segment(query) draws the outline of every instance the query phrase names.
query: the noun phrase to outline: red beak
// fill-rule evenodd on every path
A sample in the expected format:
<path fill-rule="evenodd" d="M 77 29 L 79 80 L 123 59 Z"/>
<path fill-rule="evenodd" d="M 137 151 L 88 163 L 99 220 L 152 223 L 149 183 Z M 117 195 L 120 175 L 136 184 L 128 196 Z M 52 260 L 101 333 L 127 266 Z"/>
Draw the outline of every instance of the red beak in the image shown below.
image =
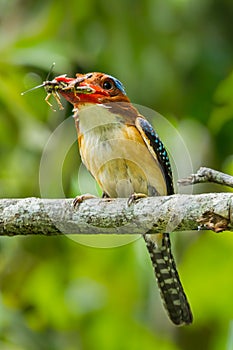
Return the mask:
<path fill-rule="evenodd" d="M 56 91 L 63 96 L 66 100 L 74 105 L 81 102 L 88 102 L 89 98 L 87 98 L 87 95 L 94 94 L 96 93 L 96 90 L 87 83 L 85 83 L 85 77 L 83 78 L 69 78 L 64 76 L 60 76 L 54 79 L 55 80 L 56 80 L 58 84 Z"/>

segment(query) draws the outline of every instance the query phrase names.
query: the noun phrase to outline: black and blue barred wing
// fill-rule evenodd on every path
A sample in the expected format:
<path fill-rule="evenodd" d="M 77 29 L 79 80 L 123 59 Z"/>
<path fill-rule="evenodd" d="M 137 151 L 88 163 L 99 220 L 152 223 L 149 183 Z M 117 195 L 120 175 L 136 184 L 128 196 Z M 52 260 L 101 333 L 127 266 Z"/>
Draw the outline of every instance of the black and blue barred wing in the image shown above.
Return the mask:
<path fill-rule="evenodd" d="M 136 126 L 140 132 L 147 146 L 151 153 L 154 158 L 157 158 L 158 162 L 159 163 L 163 173 L 166 182 L 167 190 L 167 194 L 170 195 L 174 193 L 173 183 L 172 176 L 172 171 L 171 166 L 167 152 L 161 140 L 160 140 L 158 135 L 153 128 L 149 122 L 145 119 L 141 117 L 137 117 L 136 122 Z"/>

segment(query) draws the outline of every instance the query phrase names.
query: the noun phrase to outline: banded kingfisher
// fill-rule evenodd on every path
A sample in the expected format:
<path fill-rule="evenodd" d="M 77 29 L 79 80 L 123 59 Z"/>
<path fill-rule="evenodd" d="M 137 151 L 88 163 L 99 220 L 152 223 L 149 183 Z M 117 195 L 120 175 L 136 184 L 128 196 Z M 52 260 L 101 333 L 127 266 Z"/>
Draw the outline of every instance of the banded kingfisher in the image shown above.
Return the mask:
<path fill-rule="evenodd" d="M 43 85 L 48 93 L 46 100 L 49 104 L 48 99 L 51 94 L 55 97 L 61 109 L 60 94 L 74 106 L 74 117 L 77 130 L 79 147 L 82 161 L 99 185 L 103 192 L 103 196 L 112 198 L 123 197 L 132 200 L 145 196 L 157 196 L 170 195 L 174 194 L 172 171 L 167 152 L 158 135 L 148 121 L 138 111 L 132 104 L 126 94 L 123 84 L 117 79 L 107 74 L 95 72 L 86 74 L 77 74 L 75 78 L 69 78 L 64 75 L 58 77 L 51 81 L 45 81 Z M 152 263 L 163 303 L 170 319 L 176 325 L 186 325 L 192 323 L 192 315 L 190 307 L 179 277 L 174 258 L 172 254 L 169 233 L 153 234 L 147 233 L 143 235 Z"/>

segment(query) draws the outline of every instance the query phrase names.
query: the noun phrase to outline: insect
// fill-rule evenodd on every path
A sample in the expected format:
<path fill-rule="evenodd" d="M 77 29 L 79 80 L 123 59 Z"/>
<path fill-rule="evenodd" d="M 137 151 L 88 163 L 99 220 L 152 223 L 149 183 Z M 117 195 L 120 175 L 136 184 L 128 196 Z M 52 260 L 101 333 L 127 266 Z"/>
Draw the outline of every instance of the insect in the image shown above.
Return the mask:
<path fill-rule="evenodd" d="M 62 92 L 66 94 L 72 93 L 74 98 L 75 98 L 79 99 L 77 95 L 76 94 L 84 93 L 85 94 L 91 93 L 94 91 L 91 87 L 88 89 L 85 87 L 80 86 L 80 84 L 84 79 L 85 78 L 76 76 L 76 78 L 68 78 L 66 74 L 64 74 L 56 77 L 52 80 L 48 80 L 48 78 L 41 84 L 21 93 L 21 95 L 23 95 L 34 90 L 39 88 L 44 87 L 45 90 L 47 94 L 45 100 L 46 103 L 51 107 L 53 111 L 56 111 L 53 107 L 49 100 L 52 95 L 55 99 L 57 103 L 60 110 L 64 109 L 59 94 L 60 93 Z M 53 64 L 48 75 L 49 77 L 52 67 L 53 69 L 54 64 Z"/>
<path fill-rule="evenodd" d="M 52 95 L 55 99 L 58 105 L 60 110 L 64 109 L 63 105 L 62 105 L 60 97 L 58 93 L 60 91 L 68 87 L 70 80 L 74 80 L 71 78 L 66 78 L 66 75 L 62 75 L 55 78 L 51 81 L 48 80 L 44 82 L 43 83 L 41 86 L 37 86 L 39 87 L 43 86 L 44 87 L 46 92 L 47 92 L 47 95 L 45 99 L 46 103 L 54 110 L 52 105 L 49 101 L 49 100 Z"/>
<path fill-rule="evenodd" d="M 42 85 L 45 89 L 47 93 L 47 95 L 45 99 L 46 103 L 53 109 L 52 105 L 49 101 L 51 95 L 54 97 L 58 105 L 60 110 L 64 109 L 63 105 L 62 105 L 59 93 L 64 92 L 67 96 L 67 94 L 71 93 L 73 97 L 73 99 L 78 99 L 80 98 L 76 95 L 79 94 L 86 94 L 91 93 L 95 90 L 93 88 L 89 88 L 82 86 L 78 85 L 85 79 L 79 77 L 75 78 L 70 78 L 66 77 L 66 74 L 54 78 L 52 81 L 45 81 Z"/>
<path fill-rule="evenodd" d="M 53 111 L 56 111 L 53 107 L 49 100 L 52 95 L 55 99 L 58 105 L 60 110 L 64 109 L 63 105 L 62 105 L 60 97 L 58 93 L 60 91 L 68 87 L 69 83 L 75 79 L 73 78 L 66 78 L 66 75 L 61 75 L 57 77 L 50 81 L 48 80 L 45 81 L 41 84 L 21 93 L 21 95 L 23 95 L 34 90 L 39 88 L 44 87 L 46 92 L 47 92 L 47 95 L 45 99 L 46 103 L 51 107 Z M 73 86 L 70 88 L 73 89 Z"/>

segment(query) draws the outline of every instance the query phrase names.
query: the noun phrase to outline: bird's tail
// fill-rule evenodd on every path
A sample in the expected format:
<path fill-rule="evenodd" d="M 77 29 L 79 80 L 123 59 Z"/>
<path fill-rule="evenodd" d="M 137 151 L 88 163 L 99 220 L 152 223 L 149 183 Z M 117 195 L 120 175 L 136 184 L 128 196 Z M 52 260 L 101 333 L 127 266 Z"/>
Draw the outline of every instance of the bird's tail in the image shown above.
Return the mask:
<path fill-rule="evenodd" d="M 150 235 L 144 235 L 144 237 L 151 259 L 155 274 L 158 284 L 163 303 L 172 322 L 176 325 L 187 325 L 191 323 L 193 318 L 191 310 L 180 280 L 173 255 L 172 256 L 170 238 L 168 233 L 162 234 L 162 239 L 161 244 L 157 244 L 151 239 Z"/>

